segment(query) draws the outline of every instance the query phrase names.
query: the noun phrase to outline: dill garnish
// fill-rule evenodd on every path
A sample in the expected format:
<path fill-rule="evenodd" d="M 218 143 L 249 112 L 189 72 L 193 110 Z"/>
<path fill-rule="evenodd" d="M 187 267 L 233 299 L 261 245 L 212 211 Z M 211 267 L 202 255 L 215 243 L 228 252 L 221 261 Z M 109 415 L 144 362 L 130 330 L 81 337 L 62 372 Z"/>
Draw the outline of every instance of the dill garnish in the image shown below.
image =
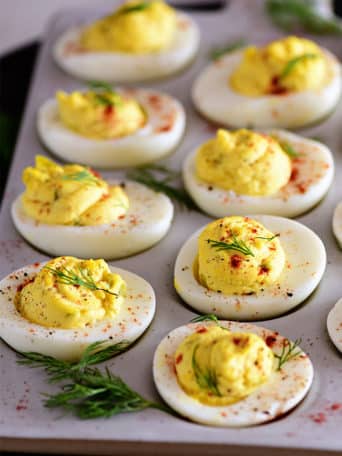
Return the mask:
<path fill-rule="evenodd" d="M 198 316 L 190 320 L 191 323 L 194 323 L 208 321 L 212 321 L 218 324 L 219 324 L 219 321 L 216 315 L 212 314 L 206 314 Z"/>
<path fill-rule="evenodd" d="M 82 286 L 91 290 L 103 291 L 104 292 L 112 295 L 118 298 L 118 294 L 111 291 L 109 289 L 98 287 L 95 282 L 90 273 L 85 270 L 81 268 L 78 268 L 79 272 L 79 275 L 72 271 L 64 267 L 57 269 L 52 268 L 48 266 L 45 266 L 44 269 L 46 269 L 58 278 L 57 282 L 62 284 L 71 285 Z"/>
<path fill-rule="evenodd" d="M 169 183 L 179 178 L 179 173 L 160 165 L 147 165 L 142 167 L 134 168 L 127 173 L 127 177 L 130 179 L 143 184 L 155 191 L 166 194 L 170 198 L 191 210 L 198 210 L 198 208 L 184 189 L 177 188 Z M 154 173 L 158 173 L 162 175 L 162 177 L 158 179 Z"/>
<path fill-rule="evenodd" d="M 121 14 L 125 14 L 129 13 L 142 11 L 146 9 L 151 6 L 151 2 L 142 2 L 131 6 L 129 5 L 120 9 L 118 13 Z"/>
<path fill-rule="evenodd" d="M 82 170 L 80 171 L 75 173 L 64 175 L 62 176 L 62 180 L 69 181 L 83 182 L 95 185 L 98 183 L 98 180 L 90 171 L 86 170 Z"/>
<path fill-rule="evenodd" d="M 120 413 L 139 411 L 148 408 L 154 408 L 173 414 L 173 411 L 164 405 L 147 400 L 133 390 L 119 377 L 114 375 L 107 368 L 103 374 L 99 369 L 88 367 L 107 360 L 120 353 L 131 344 L 127 341 L 122 341 L 116 344 L 108 345 L 108 341 L 100 341 L 92 344 L 86 349 L 79 362 L 70 362 L 57 360 L 53 357 L 32 352 L 24 353 L 19 353 L 20 359 L 16 362 L 35 368 L 43 368 L 49 377 L 49 382 L 53 382 L 70 379 L 69 383 L 63 385 L 60 392 L 52 395 L 44 395 L 48 398 L 43 402 L 47 408 L 62 408 L 83 419 L 111 417 Z"/>
<path fill-rule="evenodd" d="M 279 76 L 279 80 L 280 80 L 286 77 L 292 72 L 296 65 L 304 60 L 309 59 L 316 58 L 319 56 L 316 54 L 311 53 L 307 53 L 296 57 L 288 61 L 283 70 Z"/>
<path fill-rule="evenodd" d="M 267 12 L 274 24 L 287 31 L 296 31 L 300 27 L 312 33 L 321 34 L 331 34 L 342 35 L 342 25 L 340 20 L 336 17 L 327 18 L 320 14 L 315 8 L 316 1 L 311 0 L 267 0 L 265 3 L 265 7 Z"/>
<path fill-rule="evenodd" d="M 208 243 L 212 245 L 210 246 L 218 251 L 230 250 L 234 250 L 239 252 L 242 253 L 247 256 L 249 255 L 254 257 L 255 256 L 251 250 L 246 244 L 243 240 L 238 240 L 233 234 L 233 242 L 230 243 L 208 239 L 207 240 Z"/>
<path fill-rule="evenodd" d="M 122 105 L 122 101 L 120 95 L 114 91 L 111 85 L 105 82 L 101 81 L 92 81 L 88 83 L 90 89 L 95 92 L 96 100 L 99 104 L 106 106 L 118 106 Z"/>
<path fill-rule="evenodd" d="M 266 237 L 258 236 L 253 239 L 261 239 L 269 241 L 271 241 L 276 238 L 280 236 L 280 234 L 278 233 L 270 237 Z"/>
<path fill-rule="evenodd" d="M 279 144 L 282 149 L 289 157 L 293 159 L 299 157 L 301 154 L 296 151 L 289 143 L 281 141 L 278 141 Z"/>
<path fill-rule="evenodd" d="M 274 357 L 278 360 L 278 364 L 277 368 L 278 372 L 286 362 L 296 357 L 301 354 L 301 350 L 300 349 L 296 351 L 295 351 L 298 347 L 301 342 L 301 339 L 297 339 L 293 342 L 287 339 L 286 338 L 283 342 L 282 350 L 280 354 L 281 355 L 274 354 Z"/>
<path fill-rule="evenodd" d="M 196 360 L 196 353 L 199 346 L 197 345 L 194 349 L 192 357 L 192 368 L 197 382 L 200 387 L 209 391 L 216 396 L 222 396 L 218 388 L 216 372 L 212 369 L 207 369 L 204 373 L 200 368 Z"/>
<path fill-rule="evenodd" d="M 230 53 L 243 47 L 247 45 L 247 43 L 245 39 L 241 38 L 224 46 L 218 47 L 211 50 L 210 55 L 211 59 L 213 60 L 217 60 L 223 56 L 224 55 Z"/>

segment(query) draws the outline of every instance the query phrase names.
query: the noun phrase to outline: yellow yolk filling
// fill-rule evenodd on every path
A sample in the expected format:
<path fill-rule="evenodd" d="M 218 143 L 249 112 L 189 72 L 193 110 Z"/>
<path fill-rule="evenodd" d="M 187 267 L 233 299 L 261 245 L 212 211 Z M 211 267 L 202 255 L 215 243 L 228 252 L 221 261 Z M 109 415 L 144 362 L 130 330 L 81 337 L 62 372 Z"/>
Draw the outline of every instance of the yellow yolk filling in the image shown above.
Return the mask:
<path fill-rule="evenodd" d="M 244 333 L 230 332 L 218 326 L 204 327 L 184 339 L 175 352 L 175 365 L 178 382 L 185 392 L 202 403 L 209 405 L 216 406 L 231 404 L 242 399 L 250 394 L 263 384 L 269 380 L 273 370 L 274 356 L 272 351 L 259 336 L 252 333 Z"/>
<path fill-rule="evenodd" d="M 23 317 L 32 322 L 47 327 L 70 329 L 82 328 L 106 320 L 111 320 L 115 318 L 123 302 L 126 289 L 126 284 L 120 275 L 112 273 L 104 260 L 82 260 L 72 257 L 59 257 L 48 262 L 36 275 L 33 282 L 27 284 L 16 296 L 16 307 Z"/>
<path fill-rule="evenodd" d="M 146 124 L 146 114 L 140 105 L 133 99 L 122 96 L 115 92 L 103 91 L 74 92 L 70 94 L 60 91 L 56 95 L 58 105 L 59 117 L 63 125 L 82 136 L 93 139 L 109 139 L 121 137 L 129 135 L 135 132 Z"/>
<path fill-rule="evenodd" d="M 220 129 L 215 138 L 205 143 L 198 149 L 196 157 L 196 173 L 199 179 L 205 182 L 227 190 L 231 190 L 241 195 L 262 196 L 275 194 L 279 189 L 288 183 L 291 175 L 291 160 L 276 140 L 269 136 L 243 129 L 232 132 Z"/>
<path fill-rule="evenodd" d="M 81 46 L 91 51 L 100 52 L 121 52 L 135 54 L 140 54 L 151 53 L 161 51 L 170 46 L 174 38 L 176 27 L 176 15 L 175 10 L 162 1 L 157 0 L 153 1 L 145 1 L 133 0 L 125 3 L 117 10 L 112 14 L 97 21 L 92 24 L 83 31 L 80 41 Z"/>
<path fill-rule="evenodd" d="M 294 36 L 290 36 L 273 42 L 264 47 L 259 48 L 255 46 L 250 46 L 245 49 L 241 63 L 236 68 L 231 75 L 229 81 L 230 86 L 237 92 L 247 96 L 261 96 L 267 94 L 284 94 L 288 92 L 298 92 L 308 90 L 318 90 L 325 86 L 329 81 L 331 74 L 329 67 L 329 63 L 322 50 L 312 41 Z"/>
<path fill-rule="evenodd" d="M 198 257 L 195 267 L 195 272 L 199 282 L 208 289 L 225 294 L 242 294 L 259 292 L 265 287 L 275 283 L 281 274 L 285 265 L 285 254 L 277 236 L 258 222 L 247 217 L 233 216 L 217 220 L 207 225 L 200 235 L 198 242 Z"/>
<path fill-rule="evenodd" d="M 26 214 L 39 222 L 54 225 L 98 225 L 110 223 L 125 215 L 129 206 L 128 197 L 120 186 L 110 186 L 100 178 L 95 176 L 89 168 L 74 164 L 61 166 L 42 156 L 36 156 L 36 166 L 26 168 L 23 173 L 23 181 L 26 187 L 25 191 L 22 196 L 22 206 Z"/>

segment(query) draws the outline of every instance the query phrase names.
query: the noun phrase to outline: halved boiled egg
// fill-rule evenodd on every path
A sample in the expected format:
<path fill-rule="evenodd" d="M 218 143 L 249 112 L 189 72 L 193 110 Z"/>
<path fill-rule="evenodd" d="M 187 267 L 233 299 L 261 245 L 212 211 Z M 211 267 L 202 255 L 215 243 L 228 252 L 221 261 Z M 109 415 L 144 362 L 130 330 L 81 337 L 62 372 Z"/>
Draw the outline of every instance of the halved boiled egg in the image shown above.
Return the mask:
<path fill-rule="evenodd" d="M 199 46 L 199 28 L 189 15 L 176 11 L 161 1 L 131 1 L 124 4 L 111 15 L 101 19 L 91 24 L 67 30 L 57 41 L 54 48 L 54 57 L 59 66 L 68 73 L 78 78 L 88 80 L 103 80 L 109 82 L 123 81 L 128 82 L 147 80 L 168 76 L 184 68 L 195 56 Z"/>
<path fill-rule="evenodd" d="M 193 85 L 192 94 L 194 104 L 201 114 L 214 122 L 231 127 L 255 127 L 298 128 L 318 121 L 330 114 L 337 104 L 341 94 L 341 69 L 337 58 L 328 51 L 303 38 L 288 37 L 259 48 L 254 46 L 228 54 L 213 63 L 201 73 Z"/>
<path fill-rule="evenodd" d="M 332 341 L 338 350 L 342 353 L 342 299 L 339 299 L 335 305 L 330 311 L 327 318 L 327 329 L 330 337 Z"/>
<path fill-rule="evenodd" d="M 45 263 L 35 263 L 13 272 L 0 282 L 0 337 L 15 350 L 23 352 L 37 352 L 66 360 L 76 360 L 80 358 L 87 346 L 97 341 L 107 341 L 111 344 L 122 342 L 131 343 L 143 334 L 152 321 L 155 311 L 155 297 L 153 289 L 150 284 L 140 277 L 128 271 L 107 265 L 103 260 L 80 260 L 70 257 L 60 257 Z"/>
<path fill-rule="evenodd" d="M 162 239 L 170 228 L 173 216 L 173 205 L 166 195 L 157 193 L 141 184 L 129 181 L 124 182 L 116 181 L 108 183 L 97 176 L 89 169 L 79 165 L 70 165 L 60 166 L 46 158 L 37 156 L 35 168 L 26 168 L 23 177 L 26 188 L 25 192 L 17 197 L 12 206 L 11 214 L 15 227 L 24 238 L 36 247 L 52 255 L 71 255 L 86 258 L 97 258 L 112 259 L 129 256 L 151 247 Z"/>
<path fill-rule="evenodd" d="M 291 217 L 298 216 L 315 206 L 326 194 L 332 182 L 334 173 L 334 161 L 330 151 L 324 144 L 281 130 L 269 130 L 265 133 L 248 130 L 239 130 L 231 132 L 218 129 L 217 136 L 193 151 L 187 157 L 183 166 L 183 177 L 186 188 L 198 206 L 206 213 L 217 218 L 232 214 L 238 215 L 259 213 Z"/>
<path fill-rule="evenodd" d="M 214 426 L 231 427 L 250 426 L 267 422 L 285 414 L 296 406 L 306 395 L 312 383 L 313 377 L 313 366 L 308 356 L 298 347 L 297 342 L 292 342 L 275 332 L 252 324 L 220 321 L 218 326 L 213 323 L 204 322 L 185 325 L 174 329 L 160 342 L 154 355 L 153 366 L 154 381 L 159 393 L 168 405 L 183 416 L 193 421 Z M 294 355 L 286 360 L 284 355 L 290 351 Z"/>
<path fill-rule="evenodd" d="M 332 228 L 333 226 L 333 232 L 340 246 L 342 247 L 342 202 L 340 202 L 335 209 L 333 217 Z"/>
<path fill-rule="evenodd" d="M 180 102 L 168 95 L 156 91 L 144 89 L 118 89 L 114 91 L 107 86 L 85 92 L 74 92 L 70 94 L 62 92 L 57 92 L 57 99 L 48 99 L 38 111 L 37 126 L 39 135 L 46 147 L 59 157 L 69 162 L 80 162 L 90 166 L 104 168 L 117 168 L 142 165 L 158 160 L 172 152 L 181 140 L 185 127 L 185 112 Z"/>
<path fill-rule="evenodd" d="M 236 216 L 223 218 L 215 221 L 195 232 L 183 246 L 178 254 L 175 265 L 174 278 L 175 289 L 182 299 L 193 308 L 202 313 L 212 313 L 220 317 L 238 320 L 257 320 L 275 317 L 294 308 L 308 298 L 320 282 L 326 266 L 326 253 L 323 243 L 316 234 L 302 224 L 285 218 L 256 214 L 253 218 Z"/>

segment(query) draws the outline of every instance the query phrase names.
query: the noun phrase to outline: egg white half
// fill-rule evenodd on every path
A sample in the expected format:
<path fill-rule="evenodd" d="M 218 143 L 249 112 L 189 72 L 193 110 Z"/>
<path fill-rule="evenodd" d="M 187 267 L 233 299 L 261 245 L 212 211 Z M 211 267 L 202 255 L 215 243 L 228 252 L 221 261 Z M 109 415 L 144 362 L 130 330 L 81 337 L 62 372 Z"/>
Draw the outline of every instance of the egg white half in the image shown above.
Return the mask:
<path fill-rule="evenodd" d="M 155 295 L 153 289 L 149 283 L 137 275 L 125 270 L 110 266 L 110 270 L 114 273 L 120 274 L 127 284 L 127 294 L 118 314 L 114 320 L 108 320 L 80 329 L 65 329 L 46 327 L 33 323 L 21 316 L 14 304 L 14 299 L 19 286 L 33 278 L 46 263 L 38 263 L 27 266 L 12 273 L 3 279 L 0 283 L 0 337 L 9 345 L 18 351 L 26 352 L 33 351 L 65 360 L 78 360 L 87 346 L 94 342 L 105 340 L 112 344 L 122 341 L 132 342 L 142 335 L 151 323 L 155 312 Z"/>
<path fill-rule="evenodd" d="M 230 76 L 241 62 L 244 50 L 240 50 L 225 56 L 211 64 L 203 71 L 195 81 L 192 90 L 193 102 L 200 113 L 209 119 L 222 125 L 234 127 L 267 128 L 298 128 L 316 122 L 329 114 L 337 106 L 341 93 L 341 69 L 337 58 L 325 49 L 323 51 L 330 64 L 331 78 L 326 86 L 318 90 L 310 90 L 282 95 L 268 95 L 253 97 L 243 95 L 233 90 L 228 83 Z"/>
<path fill-rule="evenodd" d="M 38 110 L 37 124 L 38 133 L 45 146 L 57 156 L 68 162 L 79 162 L 86 165 L 102 168 L 118 168 L 143 165 L 160 159 L 171 153 L 181 140 L 185 129 L 185 112 L 181 103 L 171 96 L 153 90 L 137 89 L 117 89 L 118 92 L 124 95 L 133 96 L 144 109 L 148 117 L 146 125 L 132 134 L 126 136 L 110 139 L 93 139 L 85 137 L 64 126 L 59 117 L 56 99 L 48 99 Z"/>
<path fill-rule="evenodd" d="M 86 80 L 99 80 L 109 82 L 131 82 L 144 81 L 167 76 L 177 72 L 190 63 L 195 56 L 199 47 L 200 37 L 199 28 L 189 15 L 177 11 L 177 25 L 174 39 L 168 48 L 157 52 L 141 54 L 132 54 L 120 52 L 96 52 L 88 51 L 80 46 L 80 37 L 84 27 L 76 27 L 68 30 L 58 38 L 53 50 L 53 55 L 58 65 L 65 71 L 75 77 Z"/>
<path fill-rule="evenodd" d="M 326 266 L 326 253 L 324 245 L 318 236 L 308 228 L 300 223 L 286 218 L 264 215 L 257 215 L 252 218 L 259 222 L 272 232 L 280 235 L 279 239 L 286 255 L 286 264 L 282 273 L 277 281 L 256 294 L 250 295 L 226 295 L 208 289 L 201 285 L 195 278 L 193 268 L 198 251 L 198 238 L 204 227 L 195 232 L 185 243 L 179 252 L 175 264 L 174 277 L 175 287 L 177 292 L 185 302 L 198 311 L 205 314 L 212 313 L 221 318 L 226 318 L 234 320 L 258 320 L 276 317 L 294 308 L 308 298 L 320 282 Z"/>
<path fill-rule="evenodd" d="M 38 222 L 25 214 L 21 201 L 21 194 L 14 202 L 11 209 L 12 219 L 16 228 L 25 239 L 39 249 L 53 256 L 61 256 L 66 255 L 84 258 L 92 258 L 115 259 L 132 255 L 149 248 L 160 241 L 166 234 L 170 227 L 173 216 L 173 204 L 167 196 L 161 193 L 157 193 L 143 185 L 126 180 L 124 189 L 128 196 L 130 205 L 125 217 L 117 220 L 110 224 L 91 226 L 78 226 L 50 225 Z M 110 182 L 112 186 L 120 182 Z"/>
<path fill-rule="evenodd" d="M 330 311 L 327 318 L 327 329 L 330 337 L 332 341 L 338 350 L 342 353 L 342 298 L 337 301 L 335 305 Z"/>
<path fill-rule="evenodd" d="M 183 170 L 183 177 L 185 186 L 195 202 L 204 212 L 214 217 L 222 217 L 229 215 L 257 214 L 259 213 L 289 217 L 295 217 L 307 211 L 316 205 L 326 194 L 332 182 L 334 173 L 334 163 L 332 154 L 326 146 L 316 141 L 310 140 L 295 134 L 280 130 L 267 130 L 268 134 L 277 136 L 280 140 L 290 144 L 299 155 L 298 159 L 293 160 L 293 176 L 288 183 L 275 194 L 270 196 L 256 196 L 240 195 L 228 190 L 222 189 L 214 185 L 203 182 L 196 175 L 195 161 L 197 149 L 191 152 L 184 161 Z"/>
<path fill-rule="evenodd" d="M 244 399 L 231 405 L 221 406 L 212 406 L 203 404 L 190 396 L 182 389 L 178 382 L 174 367 L 174 355 L 179 345 L 186 337 L 204 326 L 212 326 L 213 323 L 203 322 L 185 325 L 173 330 L 161 341 L 156 350 L 153 362 L 153 377 L 158 392 L 168 405 L 183 416 L 193 421 L 214 426 L 231 427 L 249 426 L 268 422 L 286 413 L 297 405 L 306 395 L 312 383 L 313 377 L 313 366 L 308 356 L 301 349 L 299 355 L 285 363 L 279 371 L 275 370 L 268 382 L 263 385 Z M 227 321 L 219 321 L 221 325 L 234 332 L 253 332 L 265 340 L 270 336 L 275 343 L 271 347 L 274 353 L 280 354 L 285 338 L 274 331 L 246 323 L 239 323 Z"/>
<path fill-rule="evenodd" d="M 342 202 L 340 202 L 337 206 L 334 212 L 332 225 L 333 229 L 333 232 L 341 248 L 342 248 Z"/>

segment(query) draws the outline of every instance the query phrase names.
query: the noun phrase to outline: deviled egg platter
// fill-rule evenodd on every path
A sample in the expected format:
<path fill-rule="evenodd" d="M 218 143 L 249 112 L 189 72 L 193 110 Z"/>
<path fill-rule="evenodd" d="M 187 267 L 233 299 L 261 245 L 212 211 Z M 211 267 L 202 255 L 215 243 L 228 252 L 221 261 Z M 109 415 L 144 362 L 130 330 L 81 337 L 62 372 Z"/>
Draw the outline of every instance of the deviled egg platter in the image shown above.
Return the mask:
<path fill-rule="evenodd" d="M 206 213 L 217 218 L 231 214 L 238 215 L 259 213 L 289 217 L 295 217 L 314 207 L 326 194 L 332 182 L 334 173 L 334 161 L 330 151 L 324 144 L 281 130 L 269 130 L 265 133 L 244 129 L 233 131 L 219 129 L 215 137 L 200 146 L 189 154 L 183 163 L 183 180 L 186 188 L 197 205 Z"/>
<path fill-rule="evenodd" d="M 54 48 L 54 57 L 58 65 L 68 73 L 77 78 L 88 80 L 103 80 L 109 82 L 123 81 L 128 82 L 147 80 L 168 76 L 182 69 L 192 61 L 198 50 L 200 37 L 199 28 L 190 16 L 176 10 L 162 1 L 157 0 L 147 1 L 133 0 L 124 3 L 113 13 L 88 25 L 73 28 L 66 31 L 57 41 Z"/>
<path fill-rule="evenodd" d="M 339 299 L 335 305 L 330 311 L 327 318 L 327 329 L 330 337 L 332 341 L 338 350 L 342 353 L 342 299 Z"/>
<path fill-rule="evenodd" d="M 57 92 L 56 97 L 48 100 L 40 107 L 37 119 L 37 125 L 39 136 L 46 147 L 57 156 L 68 162 L 79 162 L 90 166 L 102 168 L 118 168 L 143 165 L 160 159 L 171 153 L 181 140 L 185 129 L 185 112 L 180 102 L 168 95 L 153 90 L 141 89 L 114 89 L 105 83 L 96 83 L 87 91 L 76 91 L 69 94 L 62 91 Z"/>
<path fill-rule="evenodd" d="M 142 278 L 128 271 L 107 265 L 104 260 L 83 260 L 69 256 L 56 258 L 46 263 L 36 263 L 13 272 L 0 282 L 0 337 L 15 350 L 25 352 L 36 352 L 65 360 L 78 360 L 88 345 L 98 341 L 106 341 L 110 344 L 121 343 L 122 346 L 127 346 L 143 334 L 151 322 L 155 312 L 155 296 L 152 287 Z"/>
<path fill-rule="evenodd" d="M 213 63 L 201 73 L 193 85 L 192 94 L 194 104 L 201 114 L 209 119 L 222 125 L 233 127 L 243 127 L 247 125 L 252 128 L 299 128 L 316 122 L 329 115 L 337 105 L 341 95 L 341 69 L 338 59 L 327 50 L 306 39 L 293 36 L 272 42 L 264 47 L 251 46 L 224 56 Z"/>
<path fill-rule="evenodd" d="M 174 285 L 177 292 L 186 303 L 201 313 L 211 313 L 223 318 L 235 320 L 258 320 L 276 317 L 289 311 L 305 301 L 315 289 L 323 276 L 326 264 L 326 254 L 324 246 L 318 236 L 305 226 L 292 220 L 273 216 L 259 215 L 252 218 L 239 216 L 226 217 L 212 222 L 192 235 L 179 252 L 176 260 L 174 274 Z"/>
<path fill-rule="evenodd" d="M 22 236 L 34 246 L 51 255 L 70 255 L 85 258 L 95 258 L 114 259 L 131 255 L 149 248 L 160 241 L 170 228 L 173 216 L 173 205 L 168 197 L 161 193 L 157 193 L 145 186 L 132 181 L 113 181 L 109 183 L 101 179 L 100 175 L 88 168 L 74 164 L 61 166 L 42 156 L 36 156 L 36 166 L 26 168 L 23 173 L 23 181 L 26 187 L 24 193 L 18 196 L 12 205 L 11 212 L 14 225 Z"/>
<path fill-rule="evenodd" d="M 167 404 L 183 416 L 193 421 L 214 426 L 231 427 L 249 426 L 268 422 L 290 411 L 305 397 L 312 383 L 313 377 L 313 367 L 309 357 L 298 347 L 298 341 L 292 342 L 275 332 L 252 324 L 220 321 L 219 325 L 207 322 L 189 324 L 173 330 L 161 341 L 155 353 L 153 364 L 154 381 L 158 391 Z"/>

